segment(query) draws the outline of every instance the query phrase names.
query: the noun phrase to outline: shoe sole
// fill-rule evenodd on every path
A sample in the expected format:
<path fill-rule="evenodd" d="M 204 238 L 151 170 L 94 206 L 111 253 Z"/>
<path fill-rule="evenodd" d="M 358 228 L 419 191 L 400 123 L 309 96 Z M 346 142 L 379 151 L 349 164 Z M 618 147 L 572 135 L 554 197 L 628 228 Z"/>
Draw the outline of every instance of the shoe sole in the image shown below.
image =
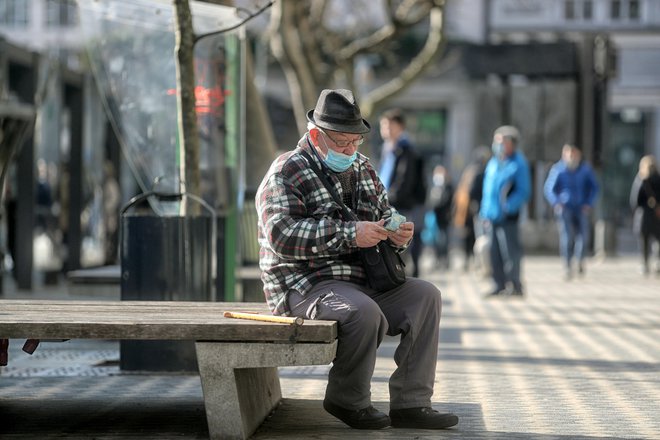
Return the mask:
<path fill-rule="evenodd" d="M 458 424 L 459 421 L 458 416 L 454 415 L 444 417 L 442 420 L 436 422 L 426 421 L 402 420 L 398 420 L 392 419 L 392 427 L 395 428 L 420 429 L 444 429 L 452 427 Z"/>
<path fill-rule="evenodd" d="M 377 430 L 386 428 L 392 425 L 389 416 L 381 420 L 376 420 L 369 422 L 355 422 L 342 418 L 339 413 L 334 411 L 334 408 L 326 406 L 325 401 L 323 406 L 326 412 L 330 414 L 350 427 L 355 429 L 370 430 Z"/>

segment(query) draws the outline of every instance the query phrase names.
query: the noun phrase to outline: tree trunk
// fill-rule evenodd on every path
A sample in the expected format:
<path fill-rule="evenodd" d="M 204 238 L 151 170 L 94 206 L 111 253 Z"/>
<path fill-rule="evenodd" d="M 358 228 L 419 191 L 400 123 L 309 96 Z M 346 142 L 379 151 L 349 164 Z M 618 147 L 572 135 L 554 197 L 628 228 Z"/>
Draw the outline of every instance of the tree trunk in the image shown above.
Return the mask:
<path fill-rule="evenodd" d="M 188 0 L 174 0 L 176 23 L 175 36 L 177 103 L 178 144 L 179 154 L 180 176 L 183 190 L 195 195 L 200 195 L 199 144 L 199 136 L 197 122 L 195 93 L 194 50 L 194 34 L 191 13 Z M 198 204 L 194 203 L 187 207 L 185 197 L 181 209 L 182 213 L 194 214 L 199 208 Z"/>

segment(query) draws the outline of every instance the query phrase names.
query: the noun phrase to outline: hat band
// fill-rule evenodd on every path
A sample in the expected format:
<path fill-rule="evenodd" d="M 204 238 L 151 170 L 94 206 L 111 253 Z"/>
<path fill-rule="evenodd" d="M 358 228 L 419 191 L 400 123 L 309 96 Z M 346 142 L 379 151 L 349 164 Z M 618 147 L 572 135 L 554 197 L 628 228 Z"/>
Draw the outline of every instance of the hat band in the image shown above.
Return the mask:
<path fill-rule="evenodd" d="M 362 123 L 362 119 L 355 119 L 349 120 L 338 118 L 328 115 L 321 115 L 314 111 L 314 117 L 317 122 L 326 122 L 339 124 L 356 125 Z"/>

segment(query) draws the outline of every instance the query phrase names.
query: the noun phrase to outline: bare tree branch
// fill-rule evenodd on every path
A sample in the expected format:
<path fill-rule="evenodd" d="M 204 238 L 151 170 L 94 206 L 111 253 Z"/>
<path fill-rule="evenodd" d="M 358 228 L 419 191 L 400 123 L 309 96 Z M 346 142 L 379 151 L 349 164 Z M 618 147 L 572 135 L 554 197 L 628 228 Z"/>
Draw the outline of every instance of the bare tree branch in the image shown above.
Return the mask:
<path fill-rule="evenodd" d="M 374 90 L 365 100 L 361 100 L 361 108 L 369 113 L 375 107 L 408 87 L 409 83 L 420 76 L 442 47 L 442 11 L 446 0 L 407 0 L 400 2 L 393 0 L 384 0 L 389 23 L 370 35 L 347 43 L 347 31 L 335 32 L 324 25 L 327 4 L 326 0 L 315 0 L 304 2 L 293 0 L 279 0 L 275 5 L 271 19 L 269 39 L 272 52 L 281 65 L 288 83 L 296 120 L 301 131 L 305 129 L 305 111 L 313 106 L 320 89 L 328 87 L 346 87 L 356 90 L 355 75 L 355 62 L 358 54 L 384 51 L 400 34 L 429 17 L 429 34 L 423 48 L 406 68 L 402 69 L 399 77 Z"/>
<path fill-rule="evenodd" d="M 424 47 L 419 53 L 401 73 L 388 82 L 369 93 L 361 99 L 361 108 L 365 115 L 370 115 L 376 107 L 385 101 L 400 93 L 411 85 L 412 81 L 420 76 L 431 63 L 444 46 L 443 42 L 442 31 L 444 20 L 443 8 L 438 6 L 431 9 L 430 14 L 429 31 L 427 40 Z"/>
<path fill-rule="evenodd" d="M 340 60 L 350 59 L 361 53 L 369 52 L 373 52 L 391 41 L 406 30 L 424 20 L 428 16 L 433 3 L 425 1 L 422 10 L 415 18 L 407 17 L 413 6 L 419 6 L 419 0 L 408 0 L 400 5 L 396 11 L 393 11 L 394 7 L 391 0 L 387 2 L 388 7 L 387 11 L 391 22 L 374 33 L 366 37 L 355 40 L 343 48 L 338 54 L 337 58 Z"/>
<path fill-rule="evenodd" d="M 276 30 L 271 38 L 271 49 L 282 65 L 291 93 L 294 112 L 300 131 L 304 132 L 305 110 L 316 98 L 316 89 L 313 75 L 302 54 L 302 49 L 299 36 L 293 19 L 295 15 L 295 2 L 281 0 L 275 4 L 271 18 L 271 23 Z"/>
<path fill-rule="evenodd" d="M 328 0 L 314 0 L 311 2 L 310 15 L 309 13 L 310 21 L 314 26 L 322 24 L 323 18 L 327 9 Z"/>
<path fill-rule="evenodd" d="M 429 13 L 430 9 L 433 5 L 433 1 L 420 2 L 416 0 L 407 0 L 402 2 L 396 10 L 394 16 L 394 22 L 399 22 L 409 24 L 413 24 L 418 22 L 422 19 Z M 410 18 L 415 11 L 421 9 L 416 18 L 412 19 Z"/>
<path fill-rule="evenodd" d="M 249 21 L 263 13 L 266 10 L 272 6 L 273 2 L 274 1 L 270 1 L 264 6 L 254 12 L 249 13 L 244 19 L 239 22 L 229 27 L 214 31 L 199 35 L 194 37 L 195 44 L 200 39 L 228 32 L 236 29 L 244 25 Z"/>

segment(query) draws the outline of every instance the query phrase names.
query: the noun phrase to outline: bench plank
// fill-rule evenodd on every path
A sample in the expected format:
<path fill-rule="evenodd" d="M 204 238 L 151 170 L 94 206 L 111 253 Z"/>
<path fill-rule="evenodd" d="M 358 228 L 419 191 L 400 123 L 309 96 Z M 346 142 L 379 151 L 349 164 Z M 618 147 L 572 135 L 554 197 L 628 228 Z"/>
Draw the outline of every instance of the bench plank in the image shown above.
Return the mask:
<path fill-rule="evenodd" d="M 270 314 L 265 303 L 222 303 L 166 301 L 120 301 L 14 300 L 0 300 L 0 338 L 68 339 L 181 340 L 292 342 L 333 342 L 336 338 L 336 324 L 332 321 L 318 321 L 306 320 L 302 326 L 227 318 L 223 316 L 223 311 L 251 311 Z"/>

